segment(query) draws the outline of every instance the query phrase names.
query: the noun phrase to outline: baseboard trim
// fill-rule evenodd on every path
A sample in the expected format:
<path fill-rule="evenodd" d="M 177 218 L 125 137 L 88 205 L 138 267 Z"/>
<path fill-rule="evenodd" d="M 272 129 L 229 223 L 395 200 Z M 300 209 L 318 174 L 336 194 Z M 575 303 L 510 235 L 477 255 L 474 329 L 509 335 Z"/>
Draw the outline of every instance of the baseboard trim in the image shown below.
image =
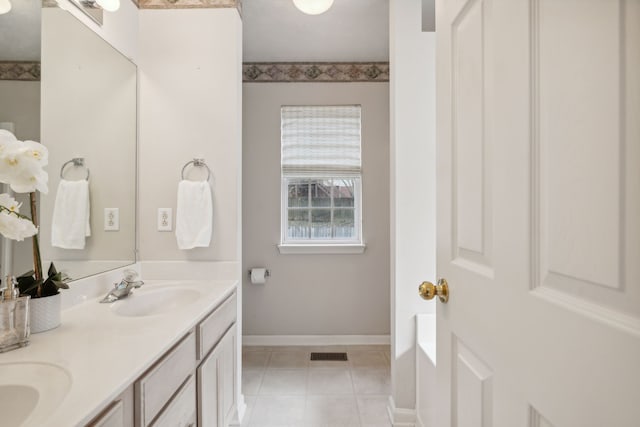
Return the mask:
<path fill-rule="evenodd" d="M 397 408 L 394 401 L 393 396 L 389 396 L 388 404 L 387 409 L 391 422 L 394 427 L 417 427 L 416 420 L 417 418 L 415 409 Z"/>
<path fill-rule="evenodd" d="M 314 345 L 318 346 L 327 345 L 390 345 L 390 335 L 244 335 L 242 338 L 243 345 L 250 346 L 283 346 L 306 345 Z"/>

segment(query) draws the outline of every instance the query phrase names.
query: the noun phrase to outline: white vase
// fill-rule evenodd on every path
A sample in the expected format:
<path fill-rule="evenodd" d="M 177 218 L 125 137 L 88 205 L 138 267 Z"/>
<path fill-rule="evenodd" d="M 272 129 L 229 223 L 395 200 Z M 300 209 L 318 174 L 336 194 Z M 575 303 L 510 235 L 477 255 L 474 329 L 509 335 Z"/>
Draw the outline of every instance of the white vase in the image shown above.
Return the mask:
<path fill-rule="evenodd" d="M 46 331 L 58 327 L 61 322 L 61 294 L 59 293 L 53 296 L 37 298 L 32 298 L 30 301 L 30 329 L 32 334 Z"/>

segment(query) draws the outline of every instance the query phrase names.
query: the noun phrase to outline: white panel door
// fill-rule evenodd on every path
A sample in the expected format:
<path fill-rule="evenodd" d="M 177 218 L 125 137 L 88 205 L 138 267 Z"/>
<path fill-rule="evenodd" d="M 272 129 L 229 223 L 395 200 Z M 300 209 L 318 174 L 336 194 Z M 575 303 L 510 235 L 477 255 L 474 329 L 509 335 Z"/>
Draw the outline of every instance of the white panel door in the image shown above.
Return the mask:
<path fill-rule="evenodd" d="M 640 427 L 640 0 L 438 0 L 437 5 L 437 227 L 437 274 L 447 279 L 451 293 L 448 304 L 437 303 L 437 363 L 440 427 Z"/>

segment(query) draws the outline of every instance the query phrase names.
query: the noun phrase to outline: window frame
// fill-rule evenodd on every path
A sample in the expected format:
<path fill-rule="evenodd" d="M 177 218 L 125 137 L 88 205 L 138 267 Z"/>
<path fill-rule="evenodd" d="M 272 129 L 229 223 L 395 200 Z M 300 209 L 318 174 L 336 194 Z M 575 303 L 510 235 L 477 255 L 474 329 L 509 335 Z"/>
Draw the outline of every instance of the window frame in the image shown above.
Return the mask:
<path fill-rule="evenodd" d="M 281 172 L 280 242 L 277 246 L 281 254 L 352 254 L 363 253 L 365 249 L 362 201 L 363 197 L 362 144 L 362 104 L 348 104 L 344 105 L 281 105 L 281 136 L 280 140 L 281 158 Z M 289 212 L 297 206 L 289 207 L 289 183 L 293 180 L 339 180 L 350 179 L 354 181 L 353 216 L 355 237 L 351 238 L 313 238 L 311 229 L 308 238 L 289 238 Z M 314 209 L 320 209 L 328 207 L 312 206 L 311 193 L 307 205 L 298 209 L 307 211 L 310 228 Z M 334 205 L 334 187 L 332 184 L 331 197 L 331 235 L 335 234 L 333 217 L 335 210 L 341 208 Z M 336 125 L 336 140 L 326 134 L 328 126 Z M 326 111 L 336 108 L 346 107 L 343 113 L 333 116 Z M 353 149 L 356 143 L 358 148 L 357 164 Z M 353 138 L 356 134 L 353 132 L 357 116 L 357 140 Z M 332 141 L 337 145 L 324 147 L 323 143 Z M 317 120 L 317 122 L 303 126 L 306 120 Z M 311 125 L 318 127 L 318 133 L 311 129 Z M 321 153 L 330 154 L 324 160 Z M 288 130 L 285 137 L 285 125 Z M 297 141 L 301 137 L 305 141 Z M 348 110 L 354 108 L 358 110 Z"/>
<path fill-rule="evenodd" d="M 317 247 L 321 248 L 336 247 L 348 247 L 352 246 L 355 248 L 361 247 L 364 249 L 363 235 L 362 206 L 362 174 L 352 175 L 311 176 L 297 175 L 286 175 L 281 173 L 281 234 L 279 247 Z M 350 179 L 354 180 L 354 227 L 356 235 L 353 239 L 291 239 L 287 237 L 289 204 L 288 206 L 288 186 L 290 180 L 301 180 L 299 179 L 307 180 Z M 333 205 L 333 195 L 331 196 L 332 202 L 330 209 L 336 209 Z M 309 207 L 300 209 L 307 209 L 310 210 L 315 208 Z M 327 207 L 319 207 L 316 209 L 322 209 Z"/>

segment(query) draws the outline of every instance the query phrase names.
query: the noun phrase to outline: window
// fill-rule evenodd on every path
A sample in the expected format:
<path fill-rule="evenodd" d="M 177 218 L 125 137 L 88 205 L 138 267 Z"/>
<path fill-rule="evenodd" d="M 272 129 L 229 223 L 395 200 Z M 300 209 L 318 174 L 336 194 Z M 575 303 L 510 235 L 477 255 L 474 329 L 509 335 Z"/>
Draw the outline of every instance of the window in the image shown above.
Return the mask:
<path fill-rule="evenodd" d="M 283 246 L 318 246 L 322 245 L 341 246 L 362 246 L 361 211 L 361 106 L 283 106 L 281 110 L 282 216 L 281 253 Z"/>

